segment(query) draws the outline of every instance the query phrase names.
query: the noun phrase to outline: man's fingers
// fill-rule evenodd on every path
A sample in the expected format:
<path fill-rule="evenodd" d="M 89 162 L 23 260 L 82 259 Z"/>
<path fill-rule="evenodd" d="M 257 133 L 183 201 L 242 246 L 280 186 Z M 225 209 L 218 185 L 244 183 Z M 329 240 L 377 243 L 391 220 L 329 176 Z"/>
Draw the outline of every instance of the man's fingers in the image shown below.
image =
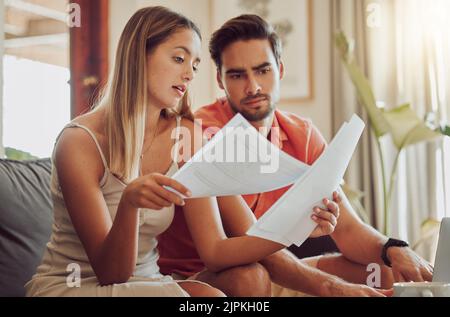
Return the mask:
<path fill-rule="evenodd" d="M 329 201 L 328 199 L 324 199 L 323 202 L 326 207 L 327 207 L 329 212 L 333 213 L 336 218 L 340 217 L 339 216 L 339 207 L 337 203 L 333 201 Z"/>
<path fill-rule="evenodd" d="M 404 282 L 405 280 L 399 271 L 398 271 L 394 269 L 392 270 L 395 282 Z"/>
<path fill-rule="evenodd" d="M 388 297 L 385 295 L 381 292 L 377 290 L 373 290 L 370 295 L 369 293 L 370 298 L 371 297 Z"/>
<path fill-rule="evenodd" d="M 376 291 L 382 294 L 387 297 L 392 297 L 394 293 L 394 290 L 392 289 L 384 290 L 386 289 L 377 289 Z"/>
<path fill-rule="evenodd" d="M 362 287 L 359 291 L 358 297 L 387 297 L 381 292 L 379 292 L 379 290 L 366 286 L 362 286 Z"/>
<path fill-rule="evenodd" d="M 340 194 L 338 192 L 334 192 L 333 195 L 333 201 L 337 203 L 338 204 L 340 204 L 342 202 L 342 198 Z"/>
<path fill-rule="evenodd" d="M 425 280 L 423 281 L 428 281 L 428 282 L 432 281 L 433 275 L 433 267 L 430 263 L 426 262 L 426 263 L 420 270 L 422 277 Z"/>
<path fill-rule="evenodd" d="M 425 280 L 422 275 L 422 273 L 420 269 L 419 268 L 415 274 L 416 277 L 417 278 L 412 281 L 425 282 Z"/>
<path fill-rule="evenodd" d="M 337 222 L 335 215 L 327 210 L 325 210 L 321 209 L 317 207 L 312 211 L 314 211 L 314 215 L 320 220 L 324 220 L 327 221 L 333 225 L 331 226 L 336 226 Z"/>
<path fill-rule="evenodd" d="M 422 276 L 425 281 L 431 282 L 433 277 L 433 272 L 427 267 L 422 269 Z"/>
<path fill-rule="evenodd" d="M 420 282 L 424 282 L 424 280 L 422 277 L 421 271 L 418 269 L 414 268 L 407 272 L 407 276 L 404 277 L 407 277 L 409 281 Z M 404 275 L 406 275 L 405 273 Z"/>
<path fill-rule="evenodd" d="M 432 274 L 427 268 L 423 267 L 421 269 L 417 268 L 412 268 L 405 270 L 401 272 L 395 272 L 394 270 L 394 277 L 397 282 L 418 282 L 431 281 L 432 279 Z"/>
<path fill-rule="evenodd" d="M 394 281 L 399 282 L 405 282 L 403 281 L 402 281 L 402 277 L 400 273 L 396 270 L 392 270 L 392 275 L 394 275 Z"/>
<path fill-rule="evenodd" d="M 426 281 L 422 275 L 423 274 L 418 274 L 418 276 L 417 280 L 414 280 L 420 282 L 425 282 Z"/>
<path fill-rule="evenodd" d="M 329 199 L 325 198 L 322 201 L 324 205 L 327 209 L 326 211 L 330 212 L 331 213 L 337 218 L 339 217 L 339 204 L 334 201 L 330 201 Z M 316 207 L 319 208 L 321 207 Z"/>
<path fill-rule="evenodd" d="M 331 234 L 334 230 L 334 228 L 335 226 L 331 224 L 328 220 L 324 220 L 314 215 L 311 216 L 311 217 L 318 225 L 319 226 L 322 233 L 323 234 L 328 235 L 326 234 Z"/>

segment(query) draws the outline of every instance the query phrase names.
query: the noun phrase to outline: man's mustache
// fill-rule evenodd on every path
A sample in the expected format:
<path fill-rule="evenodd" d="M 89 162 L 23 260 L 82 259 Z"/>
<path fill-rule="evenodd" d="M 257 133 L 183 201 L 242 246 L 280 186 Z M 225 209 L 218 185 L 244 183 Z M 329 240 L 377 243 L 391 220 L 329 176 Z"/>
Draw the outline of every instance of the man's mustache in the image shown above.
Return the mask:
<path fill-rule="evenodd" d="M 270 100 L 270 97 L 268 95 L 262 94 L 257 94 L 259 95 L 250 96 L 245 98 L 241 100 L 241 104 L 246 104 L 258 99 L 262 99 L 263 98 L 267 100 Z"/>

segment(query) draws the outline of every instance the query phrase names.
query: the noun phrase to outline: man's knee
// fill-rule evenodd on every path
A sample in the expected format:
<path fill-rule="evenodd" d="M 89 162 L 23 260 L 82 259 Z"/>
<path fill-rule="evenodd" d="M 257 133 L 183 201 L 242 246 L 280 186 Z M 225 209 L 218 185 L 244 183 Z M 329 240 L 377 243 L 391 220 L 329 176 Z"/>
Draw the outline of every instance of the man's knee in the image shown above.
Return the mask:
<path fill-rule="evenodd" d="M 234 297 L 267 297 L 271 296 L 271 281 L 270 276 L 266 269 L 259 263 L 252 264 L 236 267 L 225 270 L 218 273 L 213 273 L 207 270 L 196 275 L 193 279 L 202 281 L 224 292 L 227 296 Z"/>
<path fill-rule="evenodd" d="M 225 290 L 223 289 L 228 296 L 235 297 L 271 297 L 271 281 L 270 276 L 266 269 L 260 263 L 255 263 L 253 264 L 237 267 L 219 273 L 223 282 L 222 284 L 226 283 L 227 285 Z"/>

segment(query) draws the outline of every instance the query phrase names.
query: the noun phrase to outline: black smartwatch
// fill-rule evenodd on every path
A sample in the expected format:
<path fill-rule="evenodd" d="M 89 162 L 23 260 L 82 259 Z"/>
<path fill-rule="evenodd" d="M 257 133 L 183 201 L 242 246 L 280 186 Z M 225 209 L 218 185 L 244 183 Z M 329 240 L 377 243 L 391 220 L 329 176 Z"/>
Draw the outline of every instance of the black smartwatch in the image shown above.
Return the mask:
<path fill-rule="evenodd" d="M 387 252 L 388 248 L 393 247 L 409 247 L 409 245 L 406 241 L 390 238 L 389 238 L 385 245 L 383 247 L 381 257 L 385 265 L 389 266 L 387 267 L 392 267 L 391 264 L 391 263 L 387 256 Z"/>

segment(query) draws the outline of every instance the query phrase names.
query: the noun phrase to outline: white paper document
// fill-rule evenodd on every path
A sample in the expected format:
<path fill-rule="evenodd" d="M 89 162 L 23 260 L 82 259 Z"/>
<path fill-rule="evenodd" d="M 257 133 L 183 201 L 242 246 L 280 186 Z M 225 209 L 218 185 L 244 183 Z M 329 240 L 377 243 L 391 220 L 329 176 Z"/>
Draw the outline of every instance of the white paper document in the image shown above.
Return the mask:
<path fill-rule="evenodd" d="M 252 227 L 246 234 L 278 242 L 287 246 L 294 244 L 300 246 L 309 236 L 317 225 L 310 217 L 315 206 L 322 206 L 322 198 L 331 198 L 333 192 L 338 189 L 364 128 L 364 122 L 355 114 L 349 123 L 344 123 L 330 144 L 312 166 L 299 161 L 282 151 L 270 142 L 239 114 L 238 114 L 224 127 L 172 177 L 187 187 L 192 193 L 191 198 L 253 194 L 271 191 L 294 184 Z"/>
<path fill-rule="evenodd" d="M 272 191 L 292 184 L 310 167 L 288 155 L 270 142 L 260 133 L 241 115 L 239 113 L 220 131 L 176 173 L 171 177 L 186 186 L 192 193 L 192 198 L 252 194 Z"/>
<path fill-rule="evenodd" d="M 317 225 L 311 218 L 313 207 L 318 206 L 323 206 L 322 198 L 331 197 L 333 192 L 338 188 L 364 129 L 364 123 L 358 116 L 354 115 L 349 123 L 344 123 L 333 140 L 324 152 L 317 160 L 294 184 L 252 227 L 246 234 L 278 242 L 287 246 L 294 244 L 300 246 L 309 236 Z"/>

